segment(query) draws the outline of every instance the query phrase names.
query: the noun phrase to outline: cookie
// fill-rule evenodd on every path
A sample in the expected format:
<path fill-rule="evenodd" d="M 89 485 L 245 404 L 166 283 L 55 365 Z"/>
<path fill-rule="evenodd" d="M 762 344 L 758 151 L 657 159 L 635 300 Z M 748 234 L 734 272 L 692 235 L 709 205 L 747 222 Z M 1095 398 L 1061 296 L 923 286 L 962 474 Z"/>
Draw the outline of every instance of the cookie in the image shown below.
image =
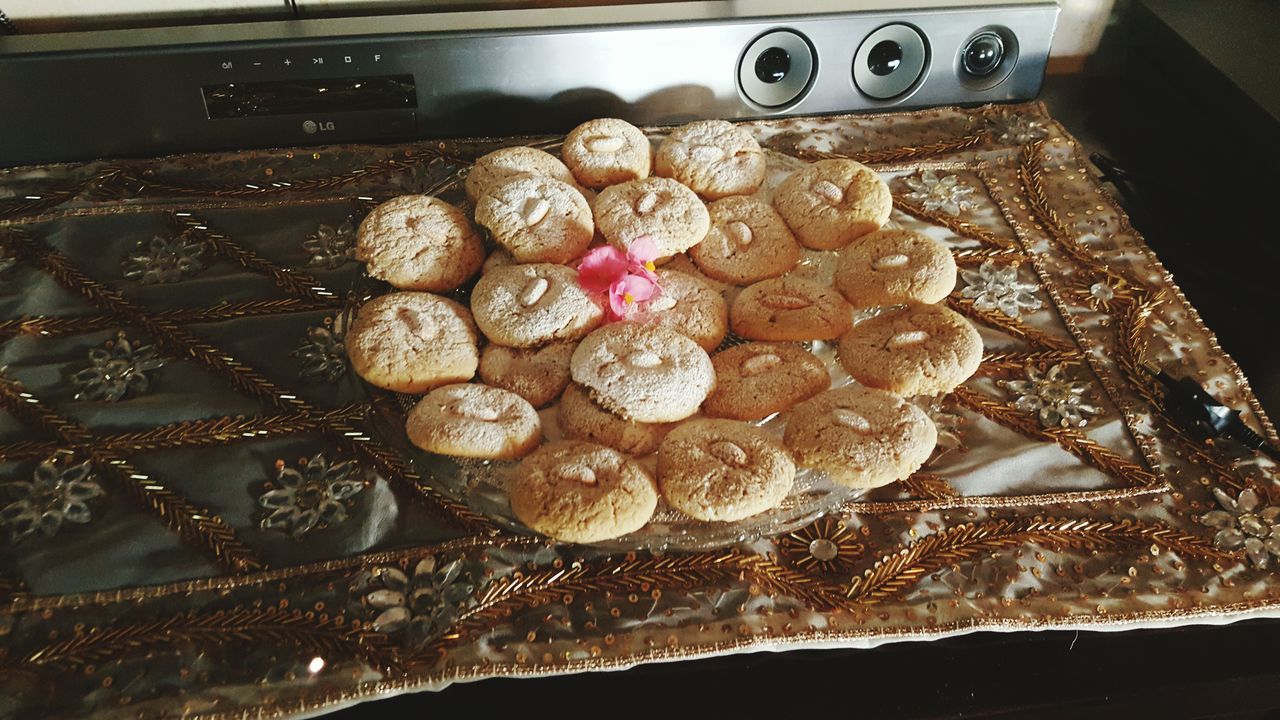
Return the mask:
<path fill-rule="evenodd" d="M 657 271 L 661 294 L 648 302 L 649 322 L 669 327 L 694 340 L 700 347 L 709 352 L 719 347 L 727 332 L 728 324 L 728 310 L 726 302 L 719 292 L 705 282 L 694 276 L 678 271 L 662 269 Z"/>
<path fill-rule="evenodd" d="M 608 410 L 626 419 L 651 423 L 678 421 L 695 413 L 715 385 L 714 371 L 707 353 L 692 340 L 669 327 L 620 321 L 595 330 L 580 343 L 571 360 L 571 374 L 574 381 L 586 387 L 597 402 Z"/>
<path fill-rule="evenodd" d="M 433 390 L 417 403 L 406 418 L 406 432 L 409 440 L 416 446 L 426 451 L 448 456 L 503 460 L 517 459 L 533 451 L 540 443 L 542 436 L 539 415 L 529 402 L 512 392 L 479 384 L 463 383 L 447 385 Z"/>
<path fill-rule="evenodd" d="M 701 271 L 711 278 L 736 285 L 744 285 L 785 274 L 801 260 L 802 249 L 779 214 L 768 204 L 754 197 L 728 197 L 708 205 L 712 225 L 704 240 L 689 249 L 688 253 Z"/>
<path fill-rule="evenodd" d="M 828 287 L 815 282 L 794 277 L 782 277 L 758 282 L 744 289 L 735 299 L 731 308 L 730 318 L 732 330 L 742 337 L 756 340 L 785 341 L 826 340 L 836 338 L 849 329 L 852 317 L 852 309 L 839 293 Z"/>
<path fill-rule="evenodd" d="M 892 207 L 892 197 L 886 183 L 870 168 L 851 160 L 835 159 L 815 162 L 787 177 L 774 194 L 774 206 L 802 245 L 813 249 L 828 250 L 842 248 L 861 236 L 879 229 L 889 218 Z"/>
<path fill-rule="evenodd" d="M 354 257 L 366 264 L 367 273 L 400 289 L 442 292 L 454 290 L 477 273 L 485 259 L 485 251 L 480 237 L 462 212 L 444 201 L 426 195 L 409 195 L 390 200 L 375 207 L 359 226 Z"/>
<path fill-rule="evenodd" d="M 558 264 L 539 263 L 500 266 L 481 277 L 471 293 L 471 308 L 479 329 L 492 342 L 514 348 L 530 347 L 558 340 L 575 340 L 585 335 L 603 321 L 603 310 L 577 283 L 577 270 Z"/>
<path fill-rule="evenodd" d="M 489 385 L 516 393 L 535 407 L 544 407 L 558 398 L 570 379 L 569 362 L 576 344 L 572 342 L 553 342 L 537 348 L 511 348 L 492 343 L 486 345 L 480 354 L 478 371 L 481 379 Z"/>
<path fill-rule="evenodd" d="M 642 236 L 649 236 L 657 247 L 659 257 L 667 257 L 684 251 L 702 241 L 710 227 L 710 217 L 706 207 L 692 190 L 671 179 L 654 177 L 625 183 L 608 187 L 599 194 L 594 205 L 596 224 L 601 234 L 615 247 L 626 251 L 634 240 Z"/>
<path fill-rule="evenodd" d="M 599 189 L 611 185 L 649 177 L 651 162 L 651 145 L 644 133 L 626 121 L 610 118 L 589 120 L 570 131 L 563 141 L 560 155 L 577 181 L 588 188 Z"/>
<path fill-rule="evenodd" d="M 657 506 L 657 492 L 652 478 L 639 464 L 613 449 L 587 442 L 564 441 L 546 444 L 521 462 L 513 479 L 510 491 L 511 506 L 516 518 L 534 530 L 564 542 L 591 543 L 622 536 L 640 529 L 648 522 Z"/>
<path fill-rule="evenodd" d="M 728 420 L 694 420 L 682 424 L 666 436 L 658 450 L 657 471 L 659 491 L 671 506 L 695 519 L 711 521 L 735 521 L 763 512 L 779 504 L 792 488 L 796 467 L 784 447 L 764 432 L 745 423 Z"/>
<path fill-rule="evenodd" d="M 907 478 L 922 466 L 932 453 L 937 441 L 936 426 L 922 409 L 888 392 L 852 385 L 825 392 L 796 406 L 790 415 L 784 434 L 784 442 L 799 464 L 823 471 L 836 483 L 854 488 L 873 488 Z"/>
<path fill-rule="evenodd" d="M 567 166 L 552 154 L 530 147 L 517 146 L 498 149 L 483 156 L 476 160 L 467 175 L 464 185 L 467 196 L 474 202 L 502 183 L 515 177 L 528 175 L 549 177 L 576 186 L 576 181 Z"/>
<path fill-rule="evenodd" d="M 361 307 L 346 334 L 345 345 L 352 369 L 362 378 L 375 386 L 399 392 L 420 393 L 442 385 L 470 380 L 474 376 L 478 363 L 477 334 L 470 312 L 460 304 L 432 294 L 417 292 L 395 292 L 372 299 Z"/>
<path fill-rule="evenodd" d="M 492 251 L 485 260 L 482 266 L 481 273 L 486 274 L 495 268 L 508 265 L 516 264 L 514 258 L 504 249 L 499 248 Z"/>
<path fill-rule="evenodd" d="M 812 354 L 801 347 L 791 344 L 747 343 L 729 348 L 711 356 L 717 383 L 715 391 L 704 401 L 703 409 L 708 415 L 739 420 L 758 420 L 790 408 L 796 404 L 821 392 L 830 386 L 830 377 L 824 365 Z"/>
<path fill-rule="evenodd" d="M 906 230 L 881 230 L 869 234 L 841 252 L 833 284 L 855 308 L 912 303 L 934 304 L 946 298 L 955 287 L 957 267 L 949 248 L 924 234 Z"/>
<path fill-rule="evenodd" d="M 655 174 L 677 180 L 705 198 L 717 199 L 733 195 L 749 195 L 759 188 L 766 176 L 766 158 L 757 141 L 747 130 L 723 120 L 703 120 L 690 123 L 674 129 L 660 145 L 655 157 Z"/>
<path fill-rule="evenodd" d="M 964 317 L 945 307 L 934 305 L 913 305 L 901 310 L 888 312 L 859 323 L 841 338 L 838 344 L 839 361 L 849 374 L 861 384 L 886 390 L 904 396 L 945 394 L 969 378 L 977 370 L 982 358 L 983 344 L 979 333 Z"/>
<path fill-rule="evenodd" d="M 591 210 L 584 196 L 570 185 L 553 178 L 538 176 L 519 176 L 505 181 L 489 189 L 477 202 L 475 213 L 477 223 L 488 229 L 494 241 L 508 251 L 517 263 L 566 263 L 582 254 L 593 239 L 594 229 Z"/>
<path fill-rule="evenodd" d="M 565 389 L 557 409 L 557 424 L 567 438 L 598 443 L 635 456 L 647 455 L 656 451 L 663 438 L 675 425 L 671 423 L 642 423 L 624 419 L 607 411 L 592 400 L 587 390 L 576 383 L 570 383 Z"/>
<path fill-rule="evenodd" d="M 663 269 L 681 272 L 695 277 L 714 289 L 724 297 L 728 297 L 728 293 L 737 291 L 733 285 L 711 278 L 701 271 L 699 267 L 689 258 L 688 254 L 682 253 L 673 256 L 663 264 Z"/>

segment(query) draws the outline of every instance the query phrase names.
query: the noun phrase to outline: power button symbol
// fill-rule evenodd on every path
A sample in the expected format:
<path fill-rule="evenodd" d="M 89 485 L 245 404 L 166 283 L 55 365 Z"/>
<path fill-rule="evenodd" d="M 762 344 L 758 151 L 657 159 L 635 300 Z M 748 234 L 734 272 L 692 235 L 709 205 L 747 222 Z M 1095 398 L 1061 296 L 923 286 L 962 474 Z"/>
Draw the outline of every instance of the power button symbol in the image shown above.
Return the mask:
<path fill-rule="evenodd" d="M 305 120 L 302 125 L 303 131 L 308 134 L 313 134 L 317 132 L 318 126 L 316 122 L 312 120 Z"/>

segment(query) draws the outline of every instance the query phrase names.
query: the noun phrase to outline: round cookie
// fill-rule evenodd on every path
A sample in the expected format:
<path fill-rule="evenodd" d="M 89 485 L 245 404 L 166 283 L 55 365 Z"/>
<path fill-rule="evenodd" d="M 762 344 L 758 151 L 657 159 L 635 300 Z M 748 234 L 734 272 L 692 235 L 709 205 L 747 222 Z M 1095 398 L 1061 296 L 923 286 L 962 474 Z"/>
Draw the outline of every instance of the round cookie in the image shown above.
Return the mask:
<path fill-rule="evenodd" d="M 851 160 L 834 159 L 815 162 L 787 177 L 778 188 L 774 196 L 774 206 L 803 246 L 814 249 L 827 250 L 844 247 L 854 240 L 881 227 L 889 218 L 892 208 L 892 196 L 886 183 L 870 168 Z"/>
<path fill-rule="evenodd" d="M 638 128 L 623 120 L 611 118 L 601 118 L 587 121 L 570 131 L 563 141 L 561 152 L 563 160 L 578 182 L 587 187 L 596 189 L 650 176 L 651 148 L 649 139 Z"/>
<path fill-rule="evenodd" d="M 912 303 L 939 303 L 950 294 L 956 283 L 957 267 L 950 250 L 943 244 L 925 235 L 912 231 L 891 229 L 872 232 L 841 252 L 833 284 L 855 308 Z"/>
<path fill-rule="evenodd" d="M 515 348 L 530 347 L 558 340 L 575 340 L 588 333 L 603 321 L 603 311 L 578 284 L 577 271 L 567 266 L 545 263 L 500 266 L 481 277 L 471 293 L 471 306 L 477 326 L 491 342 Z"/>
<path fill-rule="evenodd" d="M 481 273 L 486 274 L 490 272 L 495 268 L 503 266 L 515 264 L 515 261 L 507 251 L 501 248 L 496 248 L 487 257 L 483 263 Z"/>
<path fill-rule="evenodd" d="M 427 394 L 409 413 L 406 420 L 406 432 L 412 444 L 426 451 L 448 456 L 508 460 L 523 457 L 539 445 L 542 437 L 540 419 L 535 409 L 524 399 L 512 392 L 479 384 L 461 383 L 440 387 Z"/>
<path fill-rule="evenodd" d="M 733 331 L 744 338 L 771 341 L 798 341 L 834 339 L 849 329 L 852 319 L 852 309 L 838 293 L 826 286 L 796 277 L 782 277 L 758 282 L 744 289 L 735 299 L 731 308 L 730 318 Z"/>
<path fill-rule="evenodd" d="M 607 411 L 592 400 L 587 390 L 576 383 L 570 383 L 565 389 L 557 409 L 557 424 L 567 438 L 595 442 L 635 456 L 644 456 L 656 451 L 664 436 L 675 426 L 671 423 L 642 423 L 623 419 Z"/>
<path fill-rule="evenodd" d="M 778 213 L 769 205 L 758 198 L 735 196 L 713 202 L 707 207 L 713 225 L 704 240 L 689 249 L 688 253 L 702 272 L 713 279 L 737 285 L 744 285 L 785 274 L 801 260 L 802 250 Z"/>
<path fill-rule="evenodd" d="M 507 250 L 517 263 L 566 263 L 582 254 L 595 236 L 591 209 L 583 195 L 570 185 L 553 178 L 538 176 L 521 176 L 509 179 L 491 188 L 477 202 L 475 213 L 477 223 L 487 228 L 495 241 Z"/>
<path fill-rule="evenodd" d="M 677 331 L 663 326 L 626 322 L 608 324 L 591 333 L 580 343 L 571 360 L 571 373 L 573 380 L 589 389 L 592 398 L 608 410 L 626 419 L 649 423 L 674 422 L 694 414 L 715 385 L 714 371 L 707 353 L 692 340 Z"/>
<path fill-rule="evenodd" d="M 615 247 L 626 251 L 635 239 L 647 235 L 654 241 L 660 258 L 680 253 L 702 241 L 710 228 L 710 217 L 706 207 L 692 190 L 671 179 L 654 177 L 606 187 L 597 198 L 594 207 L 597 229 Z"/>
<path fill-rule="evenodd" d="M 831 381 L 826 368 L 813 354 L 794 344 L 747 343 L 729 348 L 712 356 L 711 360 L 716 373 L 717 387 L 704 403 L 703 410 L 707 415 L 742 420 L 758 420 L 785 410 L 829 388 Z"/>
<path fill-rule="evenodd" d="M 475 203 L 492 189 L 512 178 L 524 175 L 545 176 L 576 186 L 574 178 L 567 166 L 552 154 L 530 147 L 516 146 L 498 149 L 483 156 L 475 161 L 466 177 L 464 185 L 467 196 Z"/>
<path fill-rule="evenodd" d="M 513 392 L 522 397 L 535 407 L 544 407 L 557 399 L 570 381 L 569 362 L 576 344 L 572 342 L 553 342 L 541 347 L 520 349 L 490 343 L 481 350 L 478 369 L 480 378 L 489 385 Z"/>
<path fill-rule="evenodd" d="M 907 478 L 925 463 L 937 443 L 936 427 L 924 411 L 894 395 L 880 390 L 850 385 L 823 393 L 796 406 L 791 413 L 784 434 L 784 442 L 801 465 L 822 470 L 836 483 L 854 488 L 873 488 Z"/>
<path fill-rule="evenodd" d="M 901 310 L 886 313 L 859 323 L 841 338 L 838 344 L 839 361 L 849 374 L 861 384 L 885 390 L 904 396 L 944 394 L 952 390 L 975 373 L 982 359 L 983 345 L 979 332 L 962 316 L 946 307 L 934 305 L 913 305 Z"/>
<path fill-rule="evenodd" d="M 694 340 L 700 347 L 709 352 L 719 347 L 727 332 L 728 324 L 728 308 L 722 295 L 704 281 L 692 275 L 672 270 L 661 269 L 656 272 L 662 293 L 648 302 L 649 322 L 669 327 Z"/>
<path fill-rule="evenodd" d="M 373 299 L 361 306 L 346 335 L 345 345 L 353 370 L 361 377 L 375 386 L 399 392 L 420 393 L 445 384 L 471 380 L 478 365 L 477 334 L 470 312 L 460 304 L 429 293 L 411 292 L 394 292 Z"/>
<path fill-rule="evenodd" d="M 745 423 L 728 420 L 694 420 L 680 425 L 666 436 L 658 450 L 657 473 L 660 492 L 671 506 L 696 519 L 712 521 L 736 521 L 759 513 L 778 505 L 792 488 L 796 469 L 787 451 L 775 440 L 762 431 Z"/>
<path fill-rule="evenodd" d="M 627 534 L 642 528 L 652 515 L 657 505 L 657 492 L 651 477 L 639 464 L 613 449 L 587 442 L 563 441 L 545 445 L 523 460 L 517 470 L 510 489 L 511 507 L 516 517 L 536 531 L 565 542 L 580 543 L 598 542 Z"/>
<path fill-rule="evenodd" d="M 368 274 L 401 289 L 440 292 L 453 290 L 474 276 L 484 262 L 485 252 L 481 239 L 463 213 L 444 201 L 426 195 L 409 195 L 392 199 L 375 207 L 359 226 L 354 257 L 365 263 Z"/>
<path fill-rule="evenodd" d="M 747 195 L 757 191 L 766 176 L 766 158 L 758 143 L 747 130 L 723 120 L 703 120 L 690 123 L 674 129 L 661 144 L 655 156 L 655 174 L 674 179 L 684 184 L 704 198 L 715 199 L 733 195 Z"/>

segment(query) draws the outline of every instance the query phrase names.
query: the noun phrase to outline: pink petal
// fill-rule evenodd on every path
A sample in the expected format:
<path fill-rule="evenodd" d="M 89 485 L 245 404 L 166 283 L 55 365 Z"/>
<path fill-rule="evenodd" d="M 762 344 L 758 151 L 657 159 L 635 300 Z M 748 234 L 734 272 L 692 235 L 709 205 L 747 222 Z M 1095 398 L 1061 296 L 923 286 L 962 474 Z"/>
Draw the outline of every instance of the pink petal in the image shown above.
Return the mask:
<path fill-rule="evenodd" d="M 584 255 L 578 266 L 579 277 L 578 281 L 580 286 L 589 292 L 598 293 L 608 292 L 613 284 L 627 272 L 628 262 L 622 252 L 611 246 L 606 245 L 594 249 Z"/>
<path fill-rule="evenodd" d="M 619 320 L 625 317 L 628 309 L 625 299 L 625 283 L 620 279 L 610 287 L 608 294 L 609 300 L 610 320 Z"/>
<path fill-rule="evenodd" d="M 641 275 L 632 274 L 628 274 L 620 281 L 624 288 L 624 292 L 630 295 L 633 303 L 645 302 L 655 295 L 658 289 L 657 284 L 646 277 Z"/>
<path fill-rule="evenodd" d="M 629 245 L 627 252 L 628 260 L 643 267 L 647 263 L 655 261 L 658 256 L 658 252 L 656 244 L 649 235 L 643 235 L 634 239 Z"/>

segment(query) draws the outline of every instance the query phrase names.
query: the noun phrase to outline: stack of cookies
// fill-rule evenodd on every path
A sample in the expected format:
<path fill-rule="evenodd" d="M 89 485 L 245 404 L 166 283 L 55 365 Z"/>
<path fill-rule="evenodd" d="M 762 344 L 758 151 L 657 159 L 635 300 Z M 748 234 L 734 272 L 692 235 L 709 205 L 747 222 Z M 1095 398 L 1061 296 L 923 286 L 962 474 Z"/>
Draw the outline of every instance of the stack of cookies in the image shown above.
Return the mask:
<path fill-rule="evenodd" d="M 529 147 L 508 147 L 478 158 L 464 182 L 480 231 L 463 211 L 431 196 L 405 196 L 380 205 L 360 225 L 357 252 L 369 274 L 399 289 L 365 303 L 346 337 L 353 368 L 369 383 L 398 392 L 426 394 L 407 416 L 407 435 L 415 445 L 434 454 L 519 462 L 509 489 L 512 512 L 530 528 L 564 541 L 590 544 L 634 532 L 650 521 L 660 499 L 697 521 L 734 522 L 768 511 L 789 495 L 799 467 L 817 470 L 843 486 L 870 488 L 903 479 L 923 465 L 937 441 L 933 423 L 908 397 L 948 392 L 976 370 L 982 342 L 969 322 L 939 304 L 953 289 L 957 268 L 947 248 L 923 235 L 882 228 L 891 213 L 891 195 L 876 173 L 852 160 L 820 160 L 789 175 L 765 200 L 766 156 L 747 130 L 723 121 L 700 121 L 672 130 L 656 147 L 641 130 L 619 119 L 597 119 L 575 128 L 564 140 L 560 158 Z M 580 283 L 577 263 L 589 249 L 607 244 L 626 254 L 642 238 L 664 268 L 647 268 L 660 290 L 645 303 L 591 292 Z M 796 269 L 815 253 L 838 253 L 835 281 L 822 282 Z M 836 344 L 840 366 L 857 382 L 833 388 L 832 369 L 808 349 L 815 342 Z M 469 308 L 441 294 L 468 289 Z M 618 301 L 628 310 L 616 321 Z"/>

